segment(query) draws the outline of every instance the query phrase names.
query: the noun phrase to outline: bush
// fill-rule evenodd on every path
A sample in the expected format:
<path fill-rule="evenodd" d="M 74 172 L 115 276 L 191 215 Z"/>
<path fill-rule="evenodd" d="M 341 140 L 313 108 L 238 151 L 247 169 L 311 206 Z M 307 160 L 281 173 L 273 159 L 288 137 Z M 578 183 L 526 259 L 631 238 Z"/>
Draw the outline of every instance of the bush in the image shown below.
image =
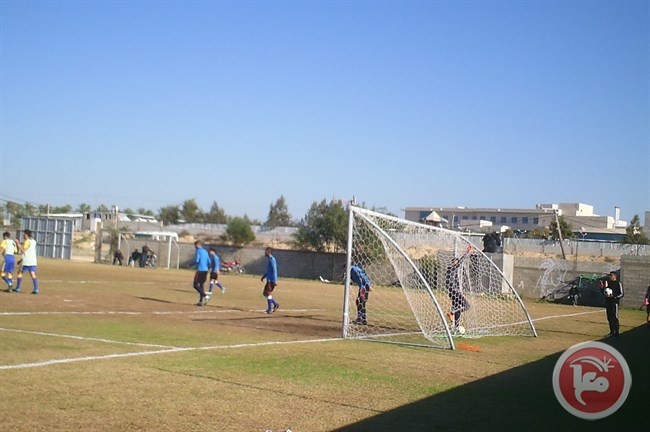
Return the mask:
<path fill-rule="evenodd" d="M 243 218 L 235 217 L 229 223 L 226 230 L 225 239 L 231 242 L 236 245 L 244 245 L 250 243 L 255 240 L 255 235 L 252 230 L 251 226 L 249 222 Z"/>

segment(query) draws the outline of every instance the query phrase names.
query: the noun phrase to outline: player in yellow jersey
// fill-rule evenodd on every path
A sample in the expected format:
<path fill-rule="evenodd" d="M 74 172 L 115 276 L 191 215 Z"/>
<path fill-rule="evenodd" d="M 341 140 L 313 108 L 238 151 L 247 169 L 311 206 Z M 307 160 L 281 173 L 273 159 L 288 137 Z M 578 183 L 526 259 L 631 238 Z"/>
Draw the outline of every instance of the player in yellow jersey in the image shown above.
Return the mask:
<path fill-rule="evenodd" d="M 2 241 L 0 244 L 0 248 L 1 252 L 4 256 L 4 260 L 1 275 L 2 279 L 7 283 L 7 292 L 12 292 L 13 288 L 13 274 L 15 266 L 15 255 L 18 250 L 15 241 L 10 238 L 11 237 L 9 232 L 4 232 Z"/>
<path fill-rule="evenodd" d="M 39 294 L 39 289 L 38 280 L 36 275 L 37 265 L 37 261 L 36 242 L 33 238 L 31 230 L 27 229 L 23 231 L 24 241 L 23 245 L 16 243 L 23 255 L 23 260 L 22 265 L 18 273 L 16 287 L 14 291 L 20 292 L 24 272 L 29 272 L 33 282 L 33 289 L 32 294 Z"/>

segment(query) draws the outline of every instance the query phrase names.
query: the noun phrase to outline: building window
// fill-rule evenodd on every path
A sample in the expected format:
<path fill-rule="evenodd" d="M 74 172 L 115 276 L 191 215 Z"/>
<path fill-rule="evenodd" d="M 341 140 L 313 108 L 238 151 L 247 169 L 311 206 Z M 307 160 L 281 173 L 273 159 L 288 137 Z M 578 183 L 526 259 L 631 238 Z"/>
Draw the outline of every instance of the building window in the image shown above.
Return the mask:
<path fill-rule="evenodd" d="M 468 220 L 468 216 L 467 215 L 463 215 L 462 218 L 462 220 Z"/>
<path fill-rule="evenodd" d="M 472 220 L 477 220 L 477 216 L 475 215 L 473 215 L 472 218 Z"/>
<path fill-rule="evenodd" d="M 500 223 L 502 224 L 506 224 L 507 222 L 507 217 L 503 216 L 500 219 Z"/>
<path fill-rule="evenodd" d="M 529 218 L 527 217 L 522 217 L 522 223 L 525 224 L 529 224 Z"/>
<path fill-rule="evenodd" d="M 480 220 L 486 220 L 486 217 L 484 216 L 480 216 Z"/>
<path fill-rule="evenodd" d="M 491 222 L 496 223 L 496 216 L 491 216 L 490 219 Z"/>
<path fill-rule="evenodd" d="M 513 224 L 517 224 L 518 222 L 518 218 L 516 217 L 511 217 L 511 223 Z"/>
<path fill-rule="evenodd" d="M 534 217 L 533 220 L 533 224 L 535 225 L 539 225 L 539 219 L 538 217 Z"/>

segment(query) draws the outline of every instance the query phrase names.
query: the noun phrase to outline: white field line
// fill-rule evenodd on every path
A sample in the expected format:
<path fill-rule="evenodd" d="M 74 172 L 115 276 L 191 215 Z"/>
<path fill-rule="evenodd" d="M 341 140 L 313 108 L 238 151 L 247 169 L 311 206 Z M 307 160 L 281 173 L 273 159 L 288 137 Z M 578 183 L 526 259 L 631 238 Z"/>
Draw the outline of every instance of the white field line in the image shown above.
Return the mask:
<path fill-rule="evenodd" d="M 602 310 L 597 310 L 593 311 L 581 312 L 569 314 L 556 315 L 537 318 L 532 319 L 533 322 L 545 320 L 550 319 L 561 318 L 578 316 L 583 315 L 585 315 L 597 313 L 603 313 L 604 309 Z"/>
<path fill-rule="evenodd" d="M 202 347 L 172 348 L 154 351 L 148 351 L 117 354 L 112 354 L 101 356 L 93 356 L 63 359 L 50 360 L 41 362 L 10 365 L 0 365 L 0 370 L 11 369 L 20 369 L 47 366 L 55 364 L 73 363 L 78 362 L 140 356 L 167 353 L 203 350 L 230 349 L 265 346 L 310 343 L 317 343 L 343 340 L 340 338 L 325 338 L 319 339 L 292 341 L 275 341 L 245 344 L 240 344 Z"/>
<path fill-rule="evenodd" d="M 596 311 L 580 312 L 576 313 L 548 316 L 536 318 L 531 317 L 531 321 L 535 322 L 540 321 L 551 319 L 571 317 L 591 314 L 598 313 L 602 313 L 601 309 Z M 528 325 L 528 321 L 518 321 L 520 322 L 497 324 L 490 326 L 486 326 L 474 329 L 471 330 L 483 329 L 487 329 L 505 327 L 520 325 Z"/>
<path fill-rule="evenodd" d="M 115 358 L 130 357 L 163 353 L 168 353 L 189 350 L 182 348 L 177 348 L 173 349 L 170 349 L 154 351 L 149 351 L 129 353 L 115 354 L 100 356 L 93 356 L 74 358 L 49 360 L 41 362 L 10 365 L 0 365 L 0 370 L 11 369 L 18 369 L 38 367 L 47 366 L 55 364 L 61 364 L 85 361 L 108 359 Z"/>
<path fill-rule="evenodd" d="M 169 349 L 173 349 L 178 348 L 164 345 L 132 342 L 118 341 L 108 339 L 100 338 L 86 337 L 71 335 L 53 333 L 36 331 L 30 331 L 26 330 L 14 329 L 0 328 L 0 331 L 31 334 L 45 336 L 51 336 L 60 338 L 64 338 L 80 340 L 85 341 L 92 341 L 116 344 L 130 345 L 148 347 L 162 348 Z"/>
<path fill-rule="evenodd" d="M 0 312 L 0 316 L 18 316 L 41 315 L 161 315 L 204 314 L 211 314 L 230 313 L 243 312 L 239 309 L 207 309 L 209 310 L 185 311 L 160 311 L 144 312 L 122 311 L 51 311 L 29 312 Z M 325 312 L 327 309 L 282 309 L 281 312 Z M 254 310 L 248 310 L 245 312 L 265 312 L 265 309 L 256 309 Z M 278 315 L 280 312 L 276 312 Z"/>

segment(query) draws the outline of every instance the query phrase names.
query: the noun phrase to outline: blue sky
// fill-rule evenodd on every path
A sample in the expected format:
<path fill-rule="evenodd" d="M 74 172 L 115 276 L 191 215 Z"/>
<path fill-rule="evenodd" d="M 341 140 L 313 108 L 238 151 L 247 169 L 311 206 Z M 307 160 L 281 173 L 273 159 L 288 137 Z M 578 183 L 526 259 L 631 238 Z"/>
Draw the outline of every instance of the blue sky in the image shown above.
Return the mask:
<path fill-rule="evenodd" d="M 650 209 L 650 2 L 644 1 L 227 1 L 0 1 L 0 199 L 51 205 L 101 204 L 154 210 L 194 198 L 206 212 L 215 201 L 230 215 L 266 219 L 270 205 L 283 195 L 294 218 L 301 218 L 315 200 L 355 197 L 368 206 L 384 207 L 401 217 L 406 206 L 532 208 L 537 203 L 583 202 L 594 206 L 595 213 L 612 216 L 617 205 L 625 221 Z"/>

